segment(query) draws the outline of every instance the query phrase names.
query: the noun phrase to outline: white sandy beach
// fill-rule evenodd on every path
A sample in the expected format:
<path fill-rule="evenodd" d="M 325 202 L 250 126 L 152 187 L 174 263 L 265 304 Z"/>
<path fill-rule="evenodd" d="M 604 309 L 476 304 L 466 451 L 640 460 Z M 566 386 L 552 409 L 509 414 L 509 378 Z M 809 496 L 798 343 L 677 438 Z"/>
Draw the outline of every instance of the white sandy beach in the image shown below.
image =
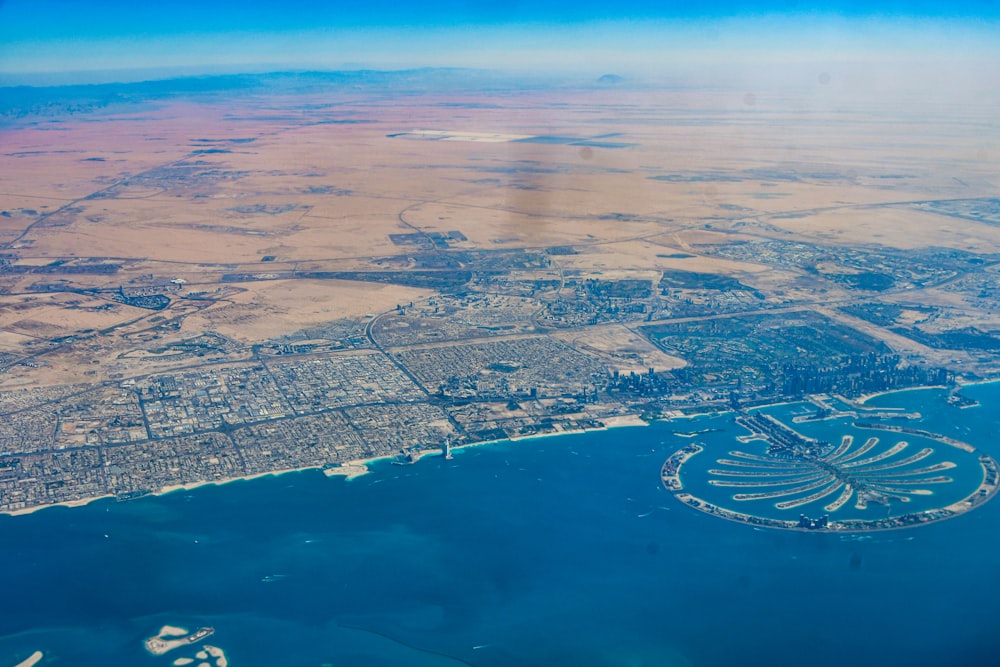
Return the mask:
<path fill-rule="evenodd" d="M 397 458 L 397 453 L 364 459 L 354 460 L 336 467 L 316 466 L 309 466 L 271 471 L 230 478 L 164 486 L 150 495 L 158 496 L 179 491 L 186 491 L 209 485 L 220 485 L 238 481 L 246 481 L 274 475 L 310 470 L 322 470 L 326 476 L 344 476 L 346 480 L 351 480 L 366 474 L 370 471 L 370 465 L 376 462 Z M 486 446 L 499 443 L 582 433 L 589 431 L 600 431 L 625 427 L 648 426 L 648 423 L 637 415 L 616 415 L 602 419 L 603 426 L 589 429 L 571 429 L 540 433 L 486 441 L 453 445 L 453 451 L 470 447 Z M 97 497 L 34 507 L 0 513 L 14 515 L 29 514 L 42 509 L 59 506 L 75 507 L 84 505 L 103 499 L 116 497 L 110 494 Z M 443 453 L 442 448 L 429 448 L 416 454 L 414 462 L 424 457 Z"/>
<path fill-rule="evenodd" d="M 570 435 L 596 431 L 605 431 L 617 428 L 644 426 L 649 426 L 648 422 L 644 420 L 638 415 L 620 415 L 606 418 L 601 420 L 604 425 L 600 427 L 584 429 L 570 429 L 524 435 L 513 436 L 506 440 L 497 440 L 469 444 L 461 447 L 484 445 L 508 441 L 519 441 L 566 435 Z"/>
<path fill-rule="evenodd" d="M 105 495 L 83 499 L 36 506 L 10 511 L 0 512 L 0 514 L 6 514 L 14 516 L 31 514 L 40 510 L 52 507 L 78 507 L 83 506 L 95 501 L 107 498 L 113 498 L 113 495 L 107 494 Z"/>
<path fill-rule="evenodd" d="M 865 405 L 868 401 L 881 396 L 889 395 L 899 393 L 927 390 L 934 389 L 948 389 L 943 385 L 933 385 L 931 386 L 910 387 L 904 388 L 887 390 L 868 394 L 864 394 L 856 399 L 848 399 L 845 397 L 837 397 L 846 402 L 860 407 Z M 959 388 L 964 385 L 959 384 Z"/>

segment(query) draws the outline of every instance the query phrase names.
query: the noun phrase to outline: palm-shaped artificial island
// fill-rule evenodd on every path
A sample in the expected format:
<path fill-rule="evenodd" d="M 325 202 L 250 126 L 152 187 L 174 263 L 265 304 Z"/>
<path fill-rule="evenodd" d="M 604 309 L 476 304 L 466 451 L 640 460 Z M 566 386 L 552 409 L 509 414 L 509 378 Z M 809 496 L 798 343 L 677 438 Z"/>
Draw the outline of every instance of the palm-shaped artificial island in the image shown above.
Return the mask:
<path fill-rule="evenodd" d="M 757 443 L 761 452 L 731 450 L 711 461 L 710 466 L 686 464 L 695 456 L 712 448 L 695 442 L 677 451 L 664 463 L 660 476 L 665 486 L 689 506 L 726 519 L 777 528 L 836 531 L 884 530 L 918 525 L 950 518 L 977 507 L 994 496 L 998 487 L 998 469 L 996 461 L 965 443 L 944 436 L 881 422 L 846 422 L 839 443 L 808 437 L 764 411 L 743 411 L 735 420 L 751 433 L 737 438 L 743 444 Z"/>

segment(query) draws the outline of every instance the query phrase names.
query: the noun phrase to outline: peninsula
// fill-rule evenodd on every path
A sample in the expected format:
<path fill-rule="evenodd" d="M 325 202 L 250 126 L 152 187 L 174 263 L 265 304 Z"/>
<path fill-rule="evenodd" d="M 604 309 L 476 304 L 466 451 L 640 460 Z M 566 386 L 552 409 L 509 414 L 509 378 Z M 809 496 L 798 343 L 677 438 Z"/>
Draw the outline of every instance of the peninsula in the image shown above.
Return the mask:
<path fill-rule="evenodd" d="M 44 656 L 43 651 L 35 651 L 32 655 L 13 667 L 32 667 L 42 660 Z"/>

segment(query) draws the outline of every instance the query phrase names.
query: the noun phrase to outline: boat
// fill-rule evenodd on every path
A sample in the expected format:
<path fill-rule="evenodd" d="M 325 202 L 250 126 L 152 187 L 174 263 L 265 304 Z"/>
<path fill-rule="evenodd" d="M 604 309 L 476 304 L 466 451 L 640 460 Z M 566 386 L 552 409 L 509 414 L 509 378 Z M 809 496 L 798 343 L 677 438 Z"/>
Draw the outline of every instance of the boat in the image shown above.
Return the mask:
<path fill-rule="evenodd" d="M 211 635 L 215 633 L 215 629 L 210 627 L 205 627 L 199 629 L 195 632 L 185 638 L 188 643 L 194 643 Z"/>

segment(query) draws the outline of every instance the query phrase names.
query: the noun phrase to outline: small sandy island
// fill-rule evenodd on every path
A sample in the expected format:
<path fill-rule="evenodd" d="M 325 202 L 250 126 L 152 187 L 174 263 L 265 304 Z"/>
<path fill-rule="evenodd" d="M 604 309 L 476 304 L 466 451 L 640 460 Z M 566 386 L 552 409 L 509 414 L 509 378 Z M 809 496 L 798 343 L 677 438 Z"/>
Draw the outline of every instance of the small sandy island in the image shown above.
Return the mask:
<path fill-rule="evenodd" d="M 327 477 L 338 476 L 345 476 L 348 480 L 365 474 L 370 471 L 364 461 L 352 461 L 338 466 L 325 469 L 323 472 Z"/>
<path fill-rule="evenodd" d="M 33 654 L 23 661 L 13 667 L 32 667 L 38 663 L 43 657 L 43 653 L 40 651 L 35 651 Z"/>
<path fill-rule="evenodd" d="M 213 646 L 205 645 L 204 647 L 205 651 L 214 658 L 216 667 L 228 667 L 228 660 L 223 650 L 220 648 Z"/>
<path fill-rule="evenodd" d="M 204 665 L 211 667 L 222 667 L 228 667 L 228 660 L 224 652 L 221 648 L 213 646 L 205 645 L 202 649 L 196 653 L 194 658 L 186 657 L 178 658 L 171 663 L 177 667 L 184 667 L 198 662 L 197 667 Z M 209 655 L 213 660 L 209 663 Z"/>

